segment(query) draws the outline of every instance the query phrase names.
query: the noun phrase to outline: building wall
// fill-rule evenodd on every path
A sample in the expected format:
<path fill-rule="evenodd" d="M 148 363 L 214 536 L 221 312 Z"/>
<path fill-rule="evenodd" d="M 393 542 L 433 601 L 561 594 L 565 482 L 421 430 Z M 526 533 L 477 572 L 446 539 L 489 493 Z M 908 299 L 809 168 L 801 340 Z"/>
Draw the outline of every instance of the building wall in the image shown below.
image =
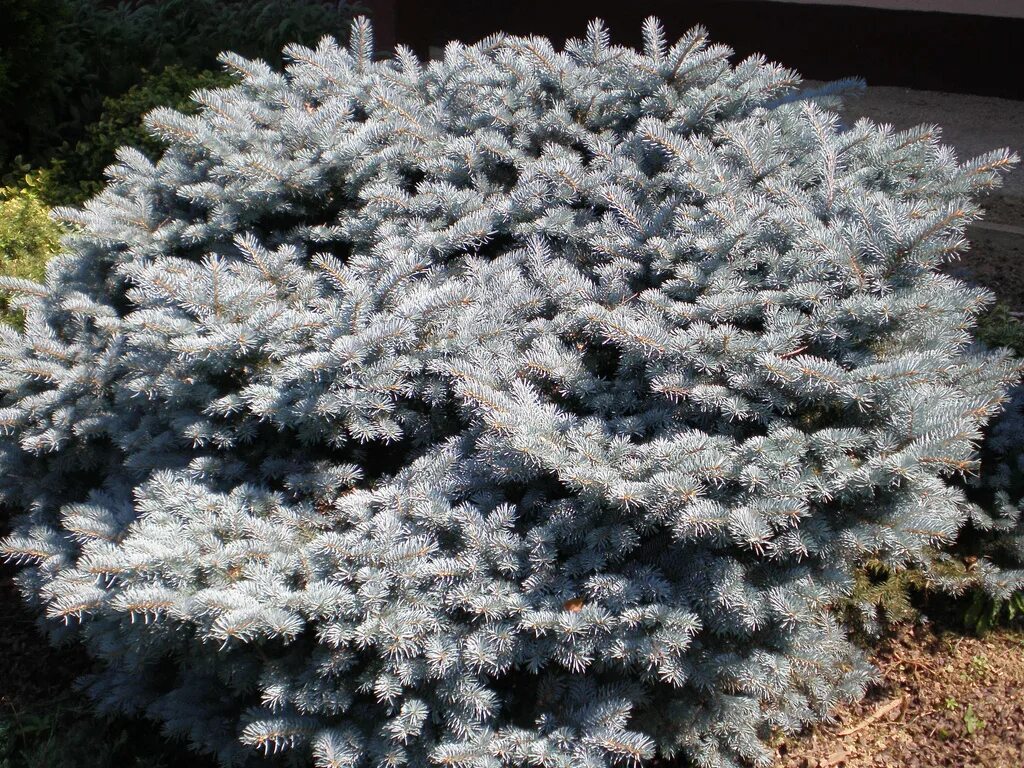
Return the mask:
<path fill-rule="evenodd" d="M 548 36 L 559 47 L 567 38 L 583 36 L 589 20 L 600 17 L 608 24 L 615 42 L 639 47 L 642 20 L 651 15 L 661 18 L 669 38 L 678 37 L 698 23 L 708 28 L 712 41 L 728 44 L 736 53 L 736 61 L 757 52 L 796 70 L 809 79 L 829 80 L 852 76 L 863 77 L 869 85 L 885 85 L 1024 100 L 1020 50 L 1024 39 L 1024 12 L 1020 17 L 920 11 L 921 7 L 955 0 L 792 0 L 645 0 L 639 3 L 616 0 L 517 0 L 510 2 L 471 0 L 372 0 L 393 8 L 393 40 L 409 46 L 423 57 L 452 39 L 471 43 L 497 31 Z M 980 8 L 998 0 L 956 0 L 956 5 Z M 912 5 L 915 10 L 864 7 L 859 3 Z M 378 49 L 387 50 L 394 44 L 378 34 Z M 1013 12 L 1024 0 L 1000 0 Z"/>
<path fill-rule="evenodd" d="M 970 15 L 981 15 L 1014 18 L 1024 18 L 1024 0 L 765 0 L 772 2 L 784 2 L 823 5 L 836 5 L 857 6 L 891 10 L 900 10 L 951 13 Z"/>

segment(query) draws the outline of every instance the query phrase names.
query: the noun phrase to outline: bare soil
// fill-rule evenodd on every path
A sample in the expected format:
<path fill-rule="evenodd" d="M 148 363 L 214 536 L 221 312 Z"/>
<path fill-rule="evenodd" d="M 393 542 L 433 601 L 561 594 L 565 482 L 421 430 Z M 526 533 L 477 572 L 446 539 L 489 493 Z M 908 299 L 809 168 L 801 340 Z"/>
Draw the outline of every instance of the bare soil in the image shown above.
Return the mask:
<path fill-rule="evenodd" d="M 1018 311 L 1024 310 L 1024 217 L 1022 217 L 1020 234 L 1011 231 L 974 227 L 969 227 L 967 235 L 970 242 L 970 249 L 957 260 L 946 265 L 942 271 L 969 282 L 974 282 L 987 288 L 995 294 L 996 298 Z"/>
<path fill-rule="evenodd" d="M 1024 763 L 1024 630 L 1003 630 L 978 638 L 922 626 L 904 628 L 879 646 L 872 659 L 882 672 L 883 680 L 859 705 L 838 712 L 835 723 L 818 727 L 802 737 L 786 740 L 778 745 L 779 768 L 1020 768 Z"/>

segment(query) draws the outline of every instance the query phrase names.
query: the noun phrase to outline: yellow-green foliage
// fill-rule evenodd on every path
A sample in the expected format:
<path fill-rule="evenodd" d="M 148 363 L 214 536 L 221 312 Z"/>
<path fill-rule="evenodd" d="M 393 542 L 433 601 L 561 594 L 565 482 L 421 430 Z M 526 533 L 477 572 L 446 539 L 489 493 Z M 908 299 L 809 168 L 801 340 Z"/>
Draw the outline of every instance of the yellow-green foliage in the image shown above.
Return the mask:
<path fill-rule="evenodd" d="M 984 593 L 979 590 L 969 563 L 977 558 L 966 558 L 935 549 L 928 549 L 923 552 L 928 562 L 927 571 L 918 566 L 894 568 L 877 558 L 871 558 L 862 563 L 855 571 L 852 591 L 839 605 L 849 628 L 858 633 L 870 635 L 885 627 L 916 620 L 921 616 L 914 604 L 914 595 L 931 593 L 947 599 L 949 595 L 957 595 L 973 592 L 985 599 Z M 943 585 L 938 591 L 936 579 L 941 581 Z"/>
<path fill-rule="evenodd" d="M 23 183 L 13 186 L 0 187 L 0 274 L 15 276 L 40 281 L 45 276 L 45 264 L 58 250 L 61 232 L 60 226 L 49 217 L 49 209 L 39 196 L 38 187 L 47 181 L 44 172 L 35 172 L 25 177 Z M 19 325 L 22 319 L 19 312 L 12 312 L 4 298 L 0 295 L 0 321 Z"/>
<path fill-rule="evenodd" d="M 854 587 L 852 593 L 840 605 L 850 627 L 870 634 L 882 624 L 895 624 L 915 619 L 918 614 L 911 601 L 912 590 L 920 590 L 926 588 L 926 580 L 922 572 L 913 568 L 893 570 L 878 560 L 873 559 L 861 565 L 854 573 Z"/>

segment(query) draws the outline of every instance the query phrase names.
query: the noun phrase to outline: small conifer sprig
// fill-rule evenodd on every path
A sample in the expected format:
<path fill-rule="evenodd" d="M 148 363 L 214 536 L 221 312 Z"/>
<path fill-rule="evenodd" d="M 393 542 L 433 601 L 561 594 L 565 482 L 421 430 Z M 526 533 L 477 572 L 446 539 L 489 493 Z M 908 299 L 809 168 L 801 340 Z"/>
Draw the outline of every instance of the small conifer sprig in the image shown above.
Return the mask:
<path fill-rule="evenodd" d="M 232 765 L 282 750 L 319 768 L 446 765 L 454 768 L 632 766 L 681 755 L 710 768 L 769 761 L 765 740 L 776 730 L 795 731 L 862 693 L 872 671 L 845 637 L 831 606 L 854 589 L 854 567 L 868 559 L 892 570 L 922 564 L 979 512 L 955 481 L 975 468 L 977 441 L 1021 369 L 1009 355 L 969 345 L 974 320 L 991 297 L 935 270 L 965 246 L 965 225 L 980 214 L 974 199 L 1016 161 L 1007 151 L 960 163 L 931 126 L 899 132 L 863 119 L 844 131 L 829 110 L 835 88 L 801 96 L 798 75 L 756 56 L 736 64 L 697 27 L 671 46 L 655 19 L 645 23 L 643 52 L 613 45 L 599 21 L 559 52 L 544 38 L 495 35 L 474 45 L 449 44 L 442 59 L 424 65 L 402 46 L 389 61 L 374 61 L 371 27 L 359 19 L 348 46 L 288 47 L 285 72 L 225 53 L 238 84 L 195 93 L 198 115 L 156 109 L 146 122 L 170 147 L 157 163 L 123 148 L 100 195 L 59 215 L 76 227 L 40 284 L 3 277 L 0 284 L 27 313 L 24 333 L 0 327 L 0 502 L 21 513 L 2 552 L 24 565 L 20 585 L 58 637 L 75 633 L 106 666 L 88 684 L 102 705 L 142 711 Z"/>

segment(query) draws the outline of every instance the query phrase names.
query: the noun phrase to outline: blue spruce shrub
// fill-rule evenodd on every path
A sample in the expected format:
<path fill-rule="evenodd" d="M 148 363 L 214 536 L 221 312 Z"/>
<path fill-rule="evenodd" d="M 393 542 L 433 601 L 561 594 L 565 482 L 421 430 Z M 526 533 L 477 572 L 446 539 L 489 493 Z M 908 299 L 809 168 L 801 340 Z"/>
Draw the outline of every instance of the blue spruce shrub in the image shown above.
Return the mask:
<path fill-rule="evenodd" d="M 961 549 L 972 552 L 980 558 L 965 579 L 943 580 L 940 585 L 955 592 L 961 592 L 970 587 L 975 587 L 998 607 L 1013 598 L 1024 605 L 1024 503 L 1024 386 L 1017 386 L 1010 390 L 1007 403 L 1003 411 L 990 427 L 981 455 L 980 473 L 970 478 L 969 494 L 980 506 L 971 517 L 970 536 L 965 536 Z"/>
<path fill-rule="evenodd" d="M 370 28 L 359 19 L 347 50 L 327 37 L 314 49 L 291 45 L 285 72 L 226 53 L 238 84 L 197 92 L 198 115 L 157 108 L 146 122 L 170 147 L 155 165 L 137 150 L 121 149 L 102 193 L 59 216 L 75 227 L 40 284 L 12 277 L 0 283 L 27 312 L 24 333 L 0 326 L 0 489 L 5 507 L 20 513 L 2 547 L 56 639 L 78 636 L 103 665 L 86 683 L 102 707 L 141 711 L 232 765 L 266 752 L 313 766 L 608 766 L 681 756 L 705 767 L 770 761 L 764 740 L 777 730 L 794 731 L 862 693 L 873 672 L 846 638 L 832 606 L 851 591 L 855 565 L 869 557 L 898 568 L 922 565 L 978 512 L 957 483 L 976 464 L 976 441 L 1021 370 L 1010 355 L 970 345 L 970 329 L 991 297 L 935 270 L 964 247 L 964 224 L 980 215 L 973 198 L 1015 161 L 1006 151 L 960 163 L 929 126 L 899 133 L 865 120 L 840 131 L 828 92 L 800 97 L 798 75 L 755 56 L 736 64 L 698 28 L 668 46 L 656 20 L 645 23 L 643 53 L 611 45 L 600 22 L 558 53 L 546 39 L 496 35 L 471 46 L 451 42 L 440 61 L 424 65 L 401 46 L 390 61 L 373 61 Z"/>

